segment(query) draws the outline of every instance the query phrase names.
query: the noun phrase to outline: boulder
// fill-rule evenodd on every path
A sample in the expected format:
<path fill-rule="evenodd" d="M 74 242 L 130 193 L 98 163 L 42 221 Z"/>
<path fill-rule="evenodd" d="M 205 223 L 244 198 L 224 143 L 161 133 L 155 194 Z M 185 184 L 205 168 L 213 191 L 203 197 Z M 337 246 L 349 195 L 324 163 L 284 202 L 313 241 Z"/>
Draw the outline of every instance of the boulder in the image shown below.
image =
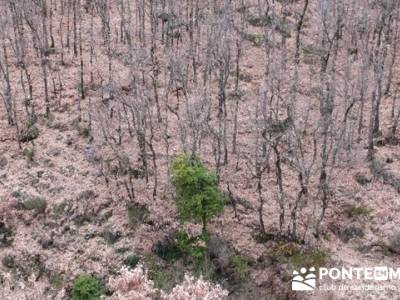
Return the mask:
<path fill-rule="evenodd" d="M 400 254 L 400 231 L 397 231 L 393 233 L 392 234 L 389 238 L 389 241 L 388 246 L 389 250 L 397 254 Z"/>
<path fill-rule="evenodd" d="M 208 242 L 208 254 L 210 259 L 213 263 L 217 269 L 223 273 L 228 273 L 230 265 L 230 258 L 233 254 L 230 248 L 228 243 L 218 236 L 214 234 L 210 234 Z"/>

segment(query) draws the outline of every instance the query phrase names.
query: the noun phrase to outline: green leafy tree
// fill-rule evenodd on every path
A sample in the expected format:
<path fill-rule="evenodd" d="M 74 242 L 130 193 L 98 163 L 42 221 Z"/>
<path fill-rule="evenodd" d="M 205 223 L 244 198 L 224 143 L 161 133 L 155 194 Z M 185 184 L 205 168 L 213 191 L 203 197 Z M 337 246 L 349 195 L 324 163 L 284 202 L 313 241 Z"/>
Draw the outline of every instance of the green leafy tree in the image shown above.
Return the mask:
<path fill-rule="evenodd" d="M 219 214 L 223 211 L 223 197 L 218 188 L 218 182 L 216 174 L 206 168 L 198 157 L 183 154 L 176 157 L 172 166 L 172 182 L 175 186 L 177 197 L 176 202 L 180 218 L 184 221 L 194 221 L 202 224 L 203 228 L 203 234 L 207 233 L 207 223 L 210 219 Z"/>
<path fill-rule="evenodd" d="M 89 275 L 81 275 L 74 280 L 72 291 L 71 294 L 71 300 L 99 300 L 102 293 L 102 287 L 98 280 L 94 277 Z"/>

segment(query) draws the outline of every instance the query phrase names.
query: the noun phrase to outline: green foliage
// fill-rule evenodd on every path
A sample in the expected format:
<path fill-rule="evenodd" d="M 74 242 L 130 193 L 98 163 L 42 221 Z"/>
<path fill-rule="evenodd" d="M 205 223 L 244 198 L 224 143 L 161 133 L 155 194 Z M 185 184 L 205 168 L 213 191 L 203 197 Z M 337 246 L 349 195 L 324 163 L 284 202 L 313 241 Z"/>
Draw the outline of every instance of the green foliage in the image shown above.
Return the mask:
<path fill-rule="evenodd" d="M 26 130 L 21 133 L 20 140 L 22 142 L 27 142 L 35 140 L 39 135 L 39 129 L 34 125 L 29 125 Z"/>
<path fill-rule="evenodd" d="M 102 293 L 102 287 L 99 281 L 94 277 L 90 275 L 81 275 L 75 279 L 73 285 L 71 295 L 71 300 L 99 300 Z"/>
<path fill-rule="evenodd" d="M 254 46 L 258 47 L 262 46 L 265 40 L 263 34 L 261 33 L 254 33 L 250 34 L 246 34 L 246 39 L 253 43 Z"/>
<path fill-rule="evenodd" d="M 149 211 L 146 205 L 144 205 L 137 203 L 131 203 L 127 205 L 127 209 L 129 226 L 133 229 L 135 229 L 139 224 L 144 222 L 148 217 L 149 215 Z"/>
<path fill-rule="evenodd" d="M 235 281 L 241 282 L 245 280 L 248 276 L 250 271 L 249 264 L 248 260 L 245 259 L 239 255 L 235 255 L 230 257 L 230 263 L 232 267 L 234 272 L 233 276 Z"/>
<path fill-rule="evenodd" d="M 290 242 L 280 241 L 273 247 L 267 250 L 266 256 L 282 264 L 290 264 L 297 268 L 302 267 L 309 267 L 313 266 L 317 268 L 327 264 L 326 263 L 329 258 L 329 254 L 323 250 L 313 249 L 302 249 L 300 245 L 294 242 Z"/>
<path fill-rule="evenodd" d="M 325 265 L 329 257 L 327 252 L 322 250 L 314 250 L 316 251 L 306 252 L 299 252 L 294 255 L 293 256 L 291 260 L 292 264 L 296 267 L 298 268 L 303 267 L 312 267 L 312 266 L 317 268 L 321 267 Z"/>
<path fill-rule="evenodd" d="M 173 263 L 165 265 L 165 263 L 160 262 L 156 257 L 149 255 L 144 258 L 149 269 L 148 275 L 149 279 L 153 281 L 156 288 L 167 292 L 171 291 L 173 287 L 180 283 L 183 279 L 185 272 L 184 266 L 178 262 Z"/>
<path fill-rule="evenodd" d="M 72 207 L 72 205 L 69 201 L 65 200 L 59 204 L 55 205 L 53 209 L 53 212 L 56 217 L 60 217 L 64 214 L 70 211 Z"/>
<path fill-rule="evenodd" d="M 129 255 L 125 258 L 124 263 L 127 266 L 131 268 L 135 268 L 138 263 L 140 259 L 140 257 L 136 255 L 132 254 L 133 255 Z"/>
<path fill-rule="evenodd" d="M 36 197 L 25 201 L 21 203 L 21 208 L 25 210 L 33 210 L 37 213 L 44 213 L 46 209 L 47 205 L 47 201 L 45 199 L 38 197 Z"/>
<path fill-rule="evenodd" d="M 199 267 L 202 263 L 204 259 L 207 249 L 204 241 L 203 236 L 191 237 L 187 233 L 182 231 L 183 232 L 178 232 L 176 239 L 176 244 L 178 249 L 182 255 L 184 259 L 185 264 L 192 265 L 195 269 Z"/>
<path fill-rule="evenodd" d="M 174 242 L 157 242 L 154 248 L 154 253 L 158 255 L 161 258 L 168 262 L 173 262 L 181 258 L 182 258 L 183 254 Z"/>
<path fill-rule="evenodd" d="M 370 217 L 371 213 L 373 210 L 364 205 L 360 204 L 361 205 L 353 204 L 349 204 L 351 205 L 346 205 L 343 207 L 343 211 L 346 216 L 350 218 L 369 217 Z"/>
<path fill-rule="evenodd" d="M 23 155 L 27 158 L 28 162 L 32 162 L 35 154 L 35 148 L 33 144 L 31 147 L 28 147 L 23 150 Z"/>
<path fill-rule="evenodd" d="M 177 232 L 173 238 L 167 238 L 166 240 L 160 241 L 156 244 L 154 248 L 154 252 L 161 258 L 170 263 L 178 260 L 189 254 L 191 247 L 192 239 L 184 232 Z"/>
<path fill-rule="evenodd" d="M 175 187 L 177 196 L 176 200 L 179 216 L 183 221 L 188 221 L 201 222 L 203 226 L 203 232 L 205 234 L 207 222 L 213 217 L 219 214 L 223 211 L 223 198 L 221 193 L 218 188 L 218 182 L 216 174 L 208 170 L 202 163 L 198 157 L 183 154 L 176 157 L 173 163 L 172 170 L 172 181 Z"/>
<path fill-rule="evenodd" d="M 265 243 L 271 240 L 273 240 L 275 239 L 275 235 L 274 234 L 264 233 L 259 233 L 258 231 L 258 233 L 254 235 L 254 238 L 257 243 Z"/>
<path fill-rule="evenodd" d="M 202 234 L 198 236 L 191 236 L 183 231 L 181 231 L 158 242 L 152 250 L 158 257 L 162 258 L 162 263 L 154 264 L 150 269 L 149 276 L 155 283 L 158 288 L 162 288 L 166 286 L 168 288 L 172 286 L 171 281 L 175 281 L 188 272 L 196 276 L 201 276 L 207 280 L 226 280 L 222 277 L 220 277 L 221 273 L 214 261 L 212 261 L 208 252 L 207 243 L 208 236 Z M 234 278 L 243 278 L 247 272 L 247 262 L 234 257 L 230 266 L 233 271 L 233 276 L 238 276 Z M 173 276 L 169 273 L 173 271 Z"/>
<path fill-rule="evenodd" d="M 86 138 L 90 136 L 90 130 L 89 126 L 81 122 L 77 119 L 76 119 L 72 122 L 72 126 L 77 130 L 79 135 Z"/>
<path fill-rule="evenodd" d="M 207 249 L 203 234 L 195 237 L 189 236 L 186 232 L 182 231 L 176 233 L 173 238 L 168 238 L 165 240 L 158 242 L 155 246 L 153 251 L 162 259 L 171 264 L 178 262 L 182 263 L 185 267 L 190 269 L 191 273 L 198 274 L 207 275 L 209 267 L 208 267 L 206 255 Z"/>
<path fill-rule="evenodd" d="M 269 248 L 266 252 L 266 256 L 270 258 L 274 261 L 276 261 L 280 263 L 286 263 L 295 255 L 301 252 L 301 249 L 299 245 L 293 242 L 278 241 L 273 247 Z"/>

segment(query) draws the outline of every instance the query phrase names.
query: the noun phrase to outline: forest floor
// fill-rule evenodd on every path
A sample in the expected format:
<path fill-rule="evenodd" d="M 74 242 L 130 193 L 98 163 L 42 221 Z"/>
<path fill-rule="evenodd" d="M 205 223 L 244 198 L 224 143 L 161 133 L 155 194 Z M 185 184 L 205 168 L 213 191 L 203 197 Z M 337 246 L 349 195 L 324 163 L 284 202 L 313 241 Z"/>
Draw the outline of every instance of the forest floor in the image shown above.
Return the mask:
<path fill-rule="evenodd" d="M 157 196 L 152 196 L 153 183 L 139 177 L 134 183 L 137 204 L 142 206 L 131 207 L 122 181 L 111 179 L 109 183 L 103 174 L 105 157 L 111 158 L 113 154 L 102 138 L 100 115 L 92 115 L 92 131 L 86 135 L 75 121 L 79 115 L 77 83 L 79 64 L 71 52 L 66 52 L 64 66 L 58 63 L 59 52 L 50 57 L 63 77 L 63 90 L 53 97 L 50 117 L 40 113 L 37 123 L 40 135 L 31 143 L 25 143 L 19 148 L 14 127 L 10 127 L 4 117 L 0 121 L 0 282 L 13 281 L 14 289 L 8 292 L 0 286 L 0 299 L 23 299 L 24 290 L 28 290 L 39 299 L 65 299 L 74 278 L 83 272 L 93 274 L 105 283 L 122 268 L 127 255 L 137 255 L 150 270 L 157 285 L 165 289 L 171 289 L 185 271 L 159 261 L 154 252 L 154 245 L 175 230 L 185 228 L 188 232 L 199 233 L 201 229 L 198 225 L 183 225 L 177 221 L 175 203 L 167 177 L 169 165 L 165 159 L 159 160 L 158 171 L 160 184 Z M 320 239 L 313 238 L 311 231 L 307 235 L 306 244 L 298 245 L 292 242 L 272 240 L 257 243 L 258 223 L 256 185 L 251 179 L 251 171 L 244 159 L 237 164 L 234 158 L 221 171 L 221 187 L 224 191 L 229 181 L 233 192 L 239 200 L 236 218 L 232 205 L 228 204 L 223 214 L 211 222 L 209 230 L 226 242 L 245 260 L 245 277 L 238 283 L 219 281 L 232 291 L 230 299 L 369 299 L 396 299 L 399 291 L 387 289 L 380 291 L 317 291 L 306 293 L 290 291 L 291 271 L 303 264 L 317 263 L 324 267 L 367 267 L 384 266 L 396 268 L 400 265 L 400 249 L 392 249 L 390 238 L 397 233 L 400 222 L 400 192 L 366 162 L 366 144 L 361 144 L 351 152 L 350 163 L 332 174 L 332 194 Z M 249 133 L 256 107 L 253 99 L 258 96 L 262 81 L 264 54 L 263 50 L 248 42 L 244 56 L 242 89 L 245 96 L 240 110 L 239 145 L 244 150 L 238 155 L 242 158 L 250 155 L 245 146 L 252 143 Z M 265 198 L 264 220 L 267 231 L 275 235 L 277 231 L 279 205 L 276 200 L 276 183 L 273 170 L 265 176 L 263 194 Z M 384 173 L 400 174 L 400 146 L 384 143 L 376 147 L 376 157 L 384 166 Z M 170 132 L 171 138 L 170 157 L 180 152 L 178 120 L 170 115 Z M 99 90 L 89 88 L 86 97 L 81 104 L 85 109 L 100 102 Z M 115 80 L 122 86 L 127 84 L 128 70 L 115 62 Z M 155 151 L 159 157 L 165 157 L 165 149 L 160 128 L 156 128 Z M 212 144 L 204 144 L 201 157 L 208 165 L 213 166 Z M 96 59 L 96 70 L 105 73 L 107 59 L 103 51 Z M 122 153 L 136 153 L 138 147 L 136 141 L 127 139 Z M 295 176 L 288 175 L 283 187 L 289 191 L 297 189 Z M 36 62 L 36 68 L 32 68 L 35 87 L 40 87 L 40 70 Z M 389 98 L 384 100 L 382 116 L 386 116 L 391 102 Z M 41 89 L 35 88 L 35 99 L 44 99 Z M 394 280 L 386 282 L 400 289 L 400 282 Z M 43 112 L 44 103 L 38 100 L 37 111 Z M 88 123 L 88 113 L 83 113 L 84 124 Z M 371 283 L 367 281 L 353 281 L 358 285 Z M 4 107 L 0 105 L 0 116 L 5 115 Z M 136 163 L 138 156 L 131 155 L 130 159 Z M 29 201 L 32 206 L 28 208 L 21 204 Z M 388 128 L 384 117 L 381 127 Z M 84 47 L 89 51 L 89 44 L 85 42 Z"/>

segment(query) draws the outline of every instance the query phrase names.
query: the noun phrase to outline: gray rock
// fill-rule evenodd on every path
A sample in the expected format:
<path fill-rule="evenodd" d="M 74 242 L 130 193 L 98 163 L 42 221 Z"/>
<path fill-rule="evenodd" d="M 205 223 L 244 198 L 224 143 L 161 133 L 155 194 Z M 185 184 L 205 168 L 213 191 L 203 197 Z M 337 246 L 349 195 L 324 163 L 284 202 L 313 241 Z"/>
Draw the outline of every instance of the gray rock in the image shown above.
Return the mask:
<path fill-rule="evenodd" d="M 213 234 L 209 236 L 208 245 L 208 254 L 211 260 L 217 268 L 218 269 L 224 273 L 227 273 L 230 263 L 230 257 L 232 254 L 232 252 L 227 242 L 225 241 L 221 238 L 214 234 Z"/>
<path fill-rule="evenodd" d="M 400 231 L 396 231 L 389 237 L 389 241 L 388 246 L 389 250 L 397 254 L 400 254 Z"/>
<path fill-rule="evenodd" d="M 15 259 L 14 256 L 10 255 L 7 255 L 3 257 L 2 261 L 2 265 L 7 268 L 11 269 L 15 267 L 16 265 Z"/>

